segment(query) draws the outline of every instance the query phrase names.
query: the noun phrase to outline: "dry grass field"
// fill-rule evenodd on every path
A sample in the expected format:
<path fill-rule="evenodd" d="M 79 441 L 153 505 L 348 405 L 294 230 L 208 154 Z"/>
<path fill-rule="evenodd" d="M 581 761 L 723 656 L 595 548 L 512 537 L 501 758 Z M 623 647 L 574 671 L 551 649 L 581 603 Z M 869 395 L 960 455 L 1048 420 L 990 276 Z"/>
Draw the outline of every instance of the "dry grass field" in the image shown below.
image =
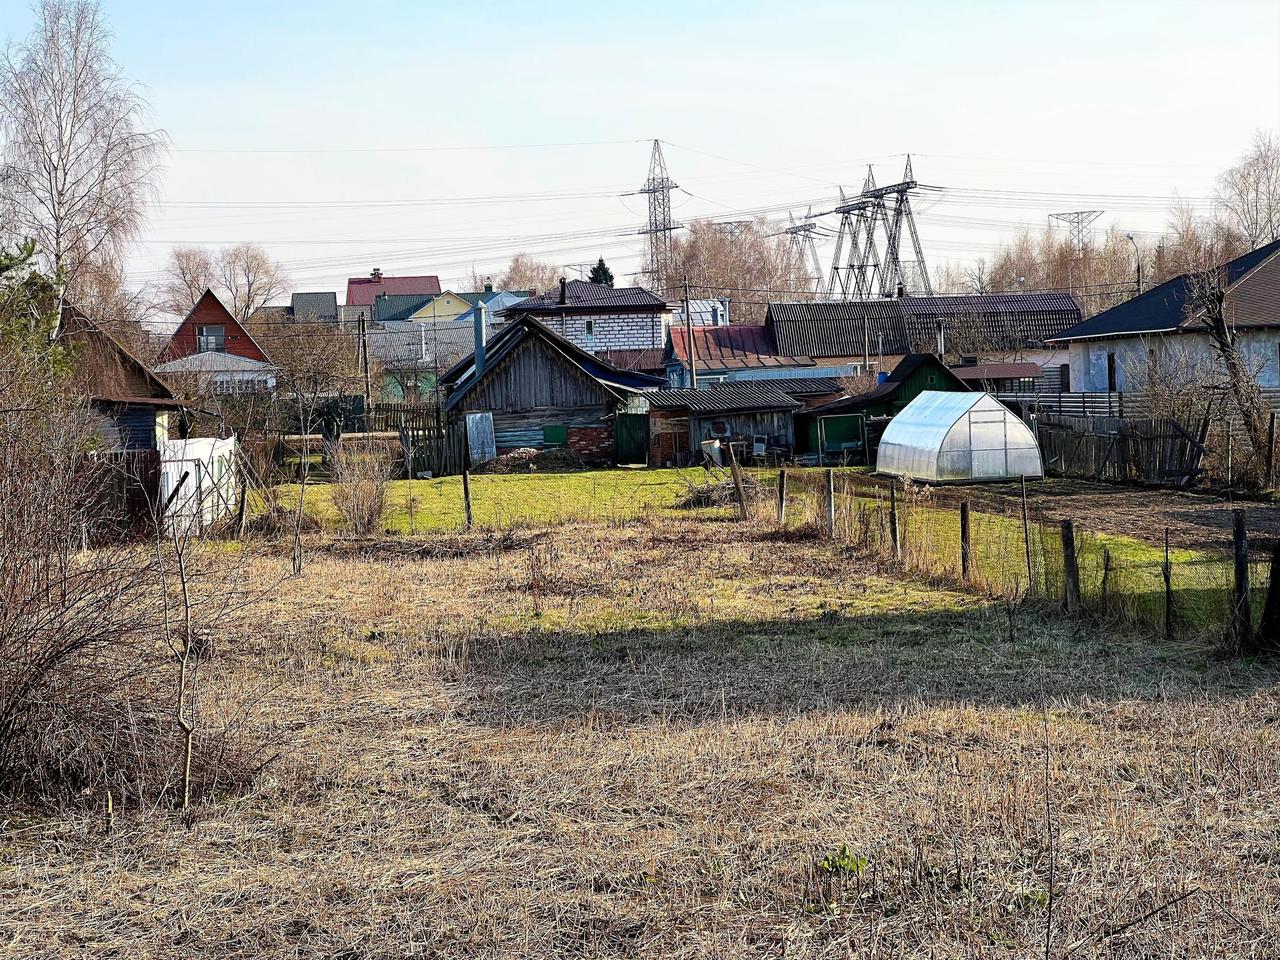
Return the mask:
<path fill-rule="evenodd" d="M 358 542 L 317 538 L 302 577 L 288 579 L 288 547 L 258 546 L 225 576 L 279 586 L 233 615 L 219 635 L 216 687 L 249 692 L 245 734 L 270 740 L 277 756 L 248 791 L 201 804 L 187 821 L 170 809 L 119 812 L 111 823 L 93 797 L 78 814 L 12 811 L 0 818 L 0 956 L 13 957 L 243 958 L 544 957 L 1277 957 L 1280 928 L 1280 674 L 1055 615 L 893 577 L 838 546 L 755 524 L 662 515 L 601 524 Z"/>

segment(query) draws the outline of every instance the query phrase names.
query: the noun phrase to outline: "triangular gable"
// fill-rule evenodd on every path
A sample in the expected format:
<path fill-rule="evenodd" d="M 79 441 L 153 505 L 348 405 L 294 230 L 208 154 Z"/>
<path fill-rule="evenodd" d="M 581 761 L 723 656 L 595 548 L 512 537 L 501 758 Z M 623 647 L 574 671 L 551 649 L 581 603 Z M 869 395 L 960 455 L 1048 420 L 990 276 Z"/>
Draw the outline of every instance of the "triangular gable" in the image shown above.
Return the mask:
<path fill-rule="evenodd" d="M 79 390 L 96 399 L 117 401 L 142 400 L 174 401 L 175 395 L 171 388 L 144 363 L 107 331 L 74 307 L 64 306 L 57 339 L 77 347 L 73 361 L 73 378 Z"/>
<path fill-rule="evenodd" d="M 271 362 L 266 352 L 248 330 L 235 318 L 212 290 L 207 289 L 175 330 L 160 356 L 160 362 L 167 362 L 199 352 L 196 327 L 204 325 L 223 325 L 227 353 L 258 361 Z"/>

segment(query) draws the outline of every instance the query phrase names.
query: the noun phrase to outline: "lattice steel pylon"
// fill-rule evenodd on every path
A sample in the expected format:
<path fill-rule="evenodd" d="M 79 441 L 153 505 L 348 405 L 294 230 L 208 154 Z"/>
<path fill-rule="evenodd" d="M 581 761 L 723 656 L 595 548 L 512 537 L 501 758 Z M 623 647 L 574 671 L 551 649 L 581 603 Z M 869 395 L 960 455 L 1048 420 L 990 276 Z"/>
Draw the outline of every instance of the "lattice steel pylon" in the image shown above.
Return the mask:
<path fill-rule="evenodd" d="M 817 225 L 812 219 L 812 211 L 810 207 L 803 223 L 797 223 L 793 215 L 788 213 L 789 225 L 781 231 L 788 236 L 787 262 L 812 272 L 805 279 L 808 292 L 817 295 L 821 294 L 824 272 L 818 255 L 816 241 Z"/>
<path fill-rule="evenodd" d="M 902 181 L 885 187 L 876 187 L 873 170 L 869 165 L 862 190 L 858 195 L 848 198 L 841 189 L 841 203 L 834 209 L 841 217 L 826 294 L 833 299 L 866 299 L 897 296 L 898 292 L 932 294 L 932 288 L 909 196 L 919 185 L 914 178 L 911 160 L 908 155 Z M 902 260 L 901 251 L 904 229 L 909 239 L 914 259 Z M 880 251 L 881 239 L 884 245 L 883 260 Z"/>
<path fill-rule="evenodd" d="M 648 195 L 648 226 L 639 232 L 648 237 L 648 259 L 646 273 L 653 284 L 661 292 L 667 293 L 671 283 L 670 270 L 673 257 L 672 233 L 682 225 L 673 222 L 671 210 L 671 191 L 679 186 L 669 177 L 659 140 L 654 139 L 648 178 L 638 193 Z"/>
<path fill-rule="evenodd" d="M 1101 210 L 1084 210 L 1071 212 L 1057 213 L 1049 215 L 1050 227 L 1055 219 L 1069 227 L 1072 242 L 1078 257 L 1083 257 L 1087 246 L 1088 234 L 1088 228 L 1105 212 Z"/>

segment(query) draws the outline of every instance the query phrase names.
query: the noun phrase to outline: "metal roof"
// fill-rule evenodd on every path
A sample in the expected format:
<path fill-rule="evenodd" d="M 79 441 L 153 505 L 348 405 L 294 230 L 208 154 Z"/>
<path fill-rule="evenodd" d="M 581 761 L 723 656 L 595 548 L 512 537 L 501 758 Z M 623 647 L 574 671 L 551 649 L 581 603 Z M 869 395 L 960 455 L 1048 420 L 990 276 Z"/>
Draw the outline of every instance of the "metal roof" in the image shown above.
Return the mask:
<path fill-rule="evenodd" d="M 349 278 L 347 282 L 346 304 L 350 306 L 372 306 L 375 299 L 379 294 L 402 295 L 436 296 L 442 292 L 438 276 L 432 275 L 394 277 L 381 275 L 377 280 L 370 276 Z"/>
<path fill-rule="evenodd" d="M 756 411 L 794 410 L 803 406 L 782 389 L 768 381 L 745 381 L 729 384 L 722 384 L 707 388 L 659 390 L 645 395 L 651 409 L 686 410 L 695 413 L 722 413 Z"/>
<path fill-rule="evenodd" d="M 433 300 L 434 295 L 410 294 L 381 294 L 373 301 L 372 320 L 378 323 L 406 320 Z"/>
<path fill-rule="evenodd" d="M 369 353 L 390 369 L 414 369 L 422 367 L 446 367 L 472 352 L 474 345 L 474 334 L 471 328 L 448 323 L 426 324 L 397 323 L 385 329 L 372 329 L 367 334 Z"/>
<path fill-rule="evenodd" d="M 294 293 L 291 298 L 291 308 L 292 316 L 296 319 L 308 318 L 317 320 L 337 322 L 338 317 L 337 298 L 335 293 L 329 292 L 315 292 L 313 293 Z"/>
<path fill-rule="evenodd" d="M 692 338 L 698 369 L 703 371 L 777 367 L 814 366 L 814 361 L 808 356 L 785 356 L 779 354 L 769 329 L 759 325 L 737 324 L 739 325 L 693 327 Z M 669 358 L 687 366 L 689 361 L 689 331 L 681 326 L 672 326 L 670 330 L 670 343 Z"/>
<path fill-rule="evenodd" d="M 1071 327 L 1049 339 L 1062 341 L 1172 332 L 1178 329 L 1187 319 L 1187 305 L 1191 294 L 1192 278 L 1190 274 L 1182 274 L 1144 293 Z M 1234 259 L 1223 266 L 1228 286 L 1238 284 L 1254 271 L 1264 267 L 1270 273 L 1277 272 L 1280 262 L 1272 261 L 1280 251 L 1280 239 Z M 1272 309 L 1263 309 L 1255 322 L 1280 322 L 1272 304 Z M 1280 286 L 1280 276 L 1274 282 Z"/>
<path fill-rule="evenodd" d="M 1000 379 L 1029 379 L 1038 378 L 1043 372 L 1039 365 L 1029 362 L 994 362 L 958 366 L 950 368 L 955 375 L 965 382 Z"/>
<path fill-rule="evenodd" d="M 639 348 L 625 349 L 612 349 L 598 350 L 594 352 L 595 356 L 621 370 L 660 370 L 663 366 L 663 351 L 659 349 Z"/>
<path fill-rule="evenodd" d="M 726 325 L 730 323 L 730 300 L 726 298 L 692 298 L 688 301 L 691 319 L 694 326 Z M 674 305 L 675 309 L 672 320 L 673 325 L 684 323 L 684 301 L 676 301 Z"/>
<path fill-rule="evenodd" d="M 767 382 L 791 396 L 812 395 L 817 395 L 842 392 L 844 388 L 840 379 L 833 377 L 803 377 L 771 379 Z"/>
<path fill-rule="evenodd" d="M 968 332 L 993 345 L 1022 345 L 1045 340 L 1080 322 L 1080 307 L 1069 293 L 1036 293 L 1032 294 L 991 294 L 903 298 L 863 301 L 815 301 L 771 303 L 765 317 L 780 353 L 816 357 L 854 357 L 863 353 L 906 354 L 935 343 L 940 321 L 947 336 Z"/>
<path fill-rule="evenodd" d="M 492 290 L 457 293 L 457 296 L 474 306 L 479 303 L 492 304 L 496 299 L 505 297 L 510 298 L 512 303 L 535 295 L 533 290 L 520 290 L 512 291 Z"/>
<path fill-rule="evenodd" d="M 276 369 L 273 364 L 229 353 L 212 351 L 205 351 L 184 356 L 155 366 L 154 371 L 161 374 L 194 372 L 207 373 L 252 372 L 268 373 Z"/>
<path fill-rule="evenodd" d="M 644 288 L 638 287 L 626 287 L 616 288 L 580 280 L 569 280 L 566 285 L 566 303 L 560 304 L 560 289 L 558 285 L 543 294 L 527 298 L 507 308 L 507 313 L 555 313 L 563 311 L 577 311 L 619 309 L 646 309 L 654 311 L 666 309 L 667 302 Z"/>

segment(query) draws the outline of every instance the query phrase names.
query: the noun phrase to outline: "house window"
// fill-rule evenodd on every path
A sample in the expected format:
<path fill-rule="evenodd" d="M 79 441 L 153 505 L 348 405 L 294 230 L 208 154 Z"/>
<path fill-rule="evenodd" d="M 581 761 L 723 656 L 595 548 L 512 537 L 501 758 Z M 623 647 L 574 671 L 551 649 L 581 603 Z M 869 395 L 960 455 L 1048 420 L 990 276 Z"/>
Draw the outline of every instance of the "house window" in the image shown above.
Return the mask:
<path fill-rule="evenodd" d="M 197 327 L 197 352 L 226 352 L 225 337 L 225 330 L 223 325 L 202 325 Z"/>
<path fill-rule="evenodd" d="M 594 335 L 594 320 L 585 320 L 585 333 L 588 340 L 593 339 Z"/>
<path fill-rule="evenodd" d="M 1071 385 L 1070 368 L 1068 363 L 1064 363 L 1059 365 L 1060 384 L 1059 388 L 1061 393 L 1071 392 Z"/>
<path fill-rule="evenodd" d="M 1107 352 L 1107 388 L 1109 392 L 1117 392 L 1117 371 L 1115 354 L 1112 352 Z"/>

